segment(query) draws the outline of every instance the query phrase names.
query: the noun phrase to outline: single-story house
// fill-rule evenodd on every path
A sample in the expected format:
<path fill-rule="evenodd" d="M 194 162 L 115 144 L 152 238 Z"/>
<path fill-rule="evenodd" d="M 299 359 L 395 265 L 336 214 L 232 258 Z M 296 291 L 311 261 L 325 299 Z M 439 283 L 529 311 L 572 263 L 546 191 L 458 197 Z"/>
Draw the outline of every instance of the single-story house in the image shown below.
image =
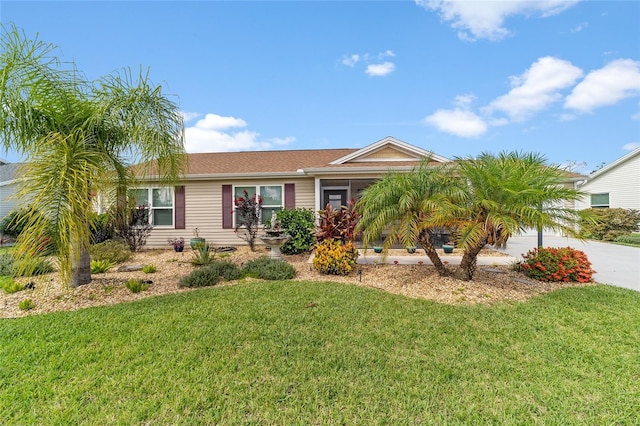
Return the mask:
<path fill-rule="evenodd" d="M 419 165 L 424 158 L 430 158 L 433 164 L 447 163 L 449 159 L 391 137 L 387 137 L 360 149 L 324 149 L 206 153 L 189 154 L 189 167 L 182 183 L 174 188 L 163 188 L 152 185 L 134 191 L 137 204 L 148 203 L 154 228 L 147 242 L 147 247 L 167 247 L 167 240 L 179 237 L 190 239 L 196 227 L 200 237 L 205 237 L 210 245 L 237 245 L 245 243 L 234 233 L 234 196 L 241 196 L 244 189 L 250 194 L 259 193 L 263 200 L 263 222 L 267 221 L 273 212 L 282 208 L 306 208 L 318 211 L 329 203 L 338 208 L 357 196 L 359 192 L 391 170 L 408 171 Z"/>
<path fill-rule="evenodd" d="M 586 180 L 578 186 L 579 190 L 585 192 L 589 195 L 581 200 L 576 207 L 580 210 L 590 208 L 619 208 L 640 210 L 640 147 L 630 152 L 589 175 Z"/>

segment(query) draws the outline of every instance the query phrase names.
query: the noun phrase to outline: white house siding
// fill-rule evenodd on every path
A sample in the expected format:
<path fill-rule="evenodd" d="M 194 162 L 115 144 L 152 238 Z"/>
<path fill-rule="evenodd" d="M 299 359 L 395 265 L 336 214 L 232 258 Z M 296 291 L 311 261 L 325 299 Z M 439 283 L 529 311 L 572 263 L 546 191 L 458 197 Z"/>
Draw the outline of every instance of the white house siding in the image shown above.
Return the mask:
<path fill-rule="evenodd" d="M 589 194 L 609 193 L 609 208 L 640 209 L 640 153 L 636 155 L 587 181 L 588 182 L 579 187 L 580 190 Z M 578 202 L 578 209 L 590 208 L 590 194 Z"/>
<path fill-rule="evenodd" d="M 0 183 L 0 220 L 5 217 L 8 213 L 16 207 L 18 202 L 16 199 L 11 199 L 16 190 L 16 183 Z"/>
<path fill-rule="evenodd" d="M 144 248 L 169 248 L 168 239 L 183 237 L 188 247 L 190 237 L 191 239 L 194 235 L 193 229 L 198 228 L 199 236 L 205 238 L 209 244 L 216 246 L 233 246 L 246 245 L 247 243 L 236 235 L 232 229 L 222 229 L 222 185 L 283 185 L 287 183 L 295 183 L 295 206 L 303 208 L 314 208 L 314 179 L 306 177 L 302 179 L 278 179 L 260 180 L 252 179 L 201 181 L 189 182 L 185 184 L 185 229 L 161 228 L 154 228 Z"/>

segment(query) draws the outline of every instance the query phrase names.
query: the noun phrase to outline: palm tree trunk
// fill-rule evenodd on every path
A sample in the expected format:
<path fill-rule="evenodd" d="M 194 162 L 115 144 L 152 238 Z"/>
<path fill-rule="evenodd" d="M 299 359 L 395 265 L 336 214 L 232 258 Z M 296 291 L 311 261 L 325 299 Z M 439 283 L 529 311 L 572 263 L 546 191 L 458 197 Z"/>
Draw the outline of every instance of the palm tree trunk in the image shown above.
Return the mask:
<path fill-rule="evenodd" d="M 442 262 L 432 242 L 431 235 L 426 229 L 420 232 L 418 237 L 418 241 L 433 264 L 436 270 L 440 276 L 447 276 L 450 274 L 446 267 Z"/>
<path fill-rule="evenodd" d="M 477 266 L 477 257 L 479 253 L 485 245 L 486 240 L 482 240 L 484 241 L 476 246 L 468 248 L 464 251 L 463 256 L 461 260 L 460 267 L 463 273 L 462 279 L 467 281 L 472 280 L 476 270 Z"/>
<path fill-rule="evenodd" d="M 86 284 L 90 283 L 92 279 L 91 279 L 90 256 L 88 250 L 81 249 L 78 258 L 76 253 L 72 253 L 72 263 L 71 286 L 75 288 Z"/>

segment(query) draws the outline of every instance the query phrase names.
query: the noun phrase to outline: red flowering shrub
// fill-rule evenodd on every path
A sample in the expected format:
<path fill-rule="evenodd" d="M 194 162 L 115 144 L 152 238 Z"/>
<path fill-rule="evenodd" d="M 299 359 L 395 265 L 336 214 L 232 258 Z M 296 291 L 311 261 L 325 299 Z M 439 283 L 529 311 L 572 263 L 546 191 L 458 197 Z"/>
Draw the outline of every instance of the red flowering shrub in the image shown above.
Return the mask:
<path fill-rule="evenodd" d="M 592 275 L 595 271 L 591 267 L 591 263 L 584 252 L 570 247 L 562 248 L 538 248 L 531 250 L 523 256 L 524 260 L 519 265 L 519 270 L 529 277 L 540 281 L 553 282 L 574 282 L 585 283 L 593 281 Z"/>

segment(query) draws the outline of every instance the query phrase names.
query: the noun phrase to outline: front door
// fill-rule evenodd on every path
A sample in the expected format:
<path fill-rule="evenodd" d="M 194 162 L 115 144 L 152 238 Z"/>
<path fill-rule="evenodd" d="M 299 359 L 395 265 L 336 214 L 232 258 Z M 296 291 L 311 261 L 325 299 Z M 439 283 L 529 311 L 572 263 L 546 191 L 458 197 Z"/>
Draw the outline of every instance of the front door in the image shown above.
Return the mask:
<path fill-rule="evenodd" d="M 323 203 L 322 208 L 324 209 L 328 203 L 331 205 L 333 209 L 342 209 L 347 203 L 347 189 L 325 189 L 323 192 Z"/>

